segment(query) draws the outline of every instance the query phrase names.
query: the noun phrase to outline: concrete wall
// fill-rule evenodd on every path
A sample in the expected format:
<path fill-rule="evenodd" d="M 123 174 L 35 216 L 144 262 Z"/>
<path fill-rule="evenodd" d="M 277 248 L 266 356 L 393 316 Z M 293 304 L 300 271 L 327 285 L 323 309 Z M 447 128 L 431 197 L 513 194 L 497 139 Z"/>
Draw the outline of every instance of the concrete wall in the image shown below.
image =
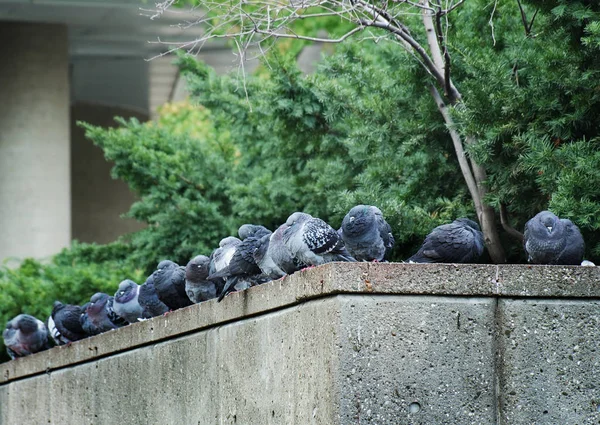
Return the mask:
<path fill-rule="evenodd" d="M 0 27 L 0 39 L 5 41 L 0 45 L 2 61 L 0 68 L 0 229 L 0 258 L 32 256 L 42 258 L 55 253 L 70 243 L 71 216 L 69 110 L 68 55 L 67 27 L 60 25 L 32 24 L 20 24 L 1 22 Z"/>
<path fill-rule="evenodd" d="M 133 110 L 98 104 L 93 104 L 80 102 L 73 105 L 72 110 L 71 170 L 72 180 L 72 238 L 84 242 L 110 243 L 122 235 L 141 229 L 144 225 L 132 219 L 122 218 L 122 214 L 126 213 L 135 200 L 135 196 L 123 181 L 113 179 L 110 174 L 112 164 L 106 161 L 102 150 L 94 145 L 90 140 L 86 138 L 84 130 L 75 123 L 81 121 L 104 127 L 115 126 L 114 116 L 120 116 L 126 118 L 135 117 L 142 121 L 147 120 L 147 115 Z"/>
<path fill-rule="evenodd" d="M 330 264 L 229 296 L 221 303 L 206 302 L 112 332 L 0 365 L 0 424 L 258 424 L 395 424 L 597 424 L 600 420 L 600 361 L 597 354 L 600 348 L 600 271 L 596 268 L 573 267 L 374 264 Z"/>

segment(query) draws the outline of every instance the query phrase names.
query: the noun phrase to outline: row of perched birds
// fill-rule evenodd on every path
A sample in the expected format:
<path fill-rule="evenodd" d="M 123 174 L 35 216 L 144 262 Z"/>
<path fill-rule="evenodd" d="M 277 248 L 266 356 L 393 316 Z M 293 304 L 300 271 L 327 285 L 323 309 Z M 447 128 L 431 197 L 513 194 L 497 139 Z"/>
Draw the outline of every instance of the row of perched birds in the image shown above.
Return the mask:
<path fill-rule="evenodd" d="M 49 335 L 55 344 L 62 345 L 166 313 L 170 311 L 215 298 L 220 302 L 229 292 L 241 290 L 288 275 L 305 268 L 335 261 L 384 261 L 395 243 L 390 226 L 377 206 L 359 205 L 350 210 L 337 231 L 324 221 L 305 213 L 295 212 L 278 228 L 273 232 L 260 225 L 245 224 L 238 229 L 239 237 L 224 237 L 210 256 L 197 255 L 184 268 L 169 260 L 161 261 L 156 269 L 141 286 L 128 278 L 120 283 L 114 297 L 104 293 L 95 293 L 84 306 L 67 305 L 55 300 L 52 312 L 46 323 L 29 315 L 21 314 L 9 321 L 3 333 L 4 342 L 12 359 L 50 348 Z M 526 223 L 524 235 L 524 247 L 530 263 L 547 264 L 581 264 L 584 252 L 584 242 L 578 227 L 569 220 L 559 218 L 549 211 L 542 211 Z M 421 263 L 476 263 L 484 252 L 484 238 L 477 223 L 469 219 L 460 218 L 451 223 L 436 227 L 425 239 L 420 249 L 406 262 Z"/>

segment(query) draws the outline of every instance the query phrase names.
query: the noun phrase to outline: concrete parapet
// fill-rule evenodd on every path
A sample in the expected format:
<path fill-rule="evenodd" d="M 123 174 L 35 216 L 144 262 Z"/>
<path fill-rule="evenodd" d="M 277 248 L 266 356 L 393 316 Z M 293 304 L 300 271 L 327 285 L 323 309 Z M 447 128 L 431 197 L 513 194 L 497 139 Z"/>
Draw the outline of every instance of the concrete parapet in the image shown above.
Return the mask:
<path fill-rule="evenodd" d="M 65 346 L 0 365 L 0 424 L 241 424 L 248 425 L 289 424 L 597 424 L 600 420 L 600 362 L 598 358 L 600 329 L 600 272 L 597 268 L 546 266 L 438 265 L 332 263 L 226 297 L 222 303 L 210 301 Z"/>

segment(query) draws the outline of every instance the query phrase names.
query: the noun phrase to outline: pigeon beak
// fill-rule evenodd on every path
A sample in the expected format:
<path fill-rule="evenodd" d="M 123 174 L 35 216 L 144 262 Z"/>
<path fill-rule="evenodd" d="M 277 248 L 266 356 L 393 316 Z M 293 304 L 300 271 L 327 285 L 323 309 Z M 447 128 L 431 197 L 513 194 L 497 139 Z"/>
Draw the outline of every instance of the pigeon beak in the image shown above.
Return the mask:
<path fill-rule="evenodd" d="M 352 222 L 355 220 L 355 217 L 351 216 L 353 217 L 350 217 L 349 221 Z"/>
<path fill-rule="evenodd" d="M 549 232 L 552 232 L 553 227 L 551 226 L 546 226 Z"/>

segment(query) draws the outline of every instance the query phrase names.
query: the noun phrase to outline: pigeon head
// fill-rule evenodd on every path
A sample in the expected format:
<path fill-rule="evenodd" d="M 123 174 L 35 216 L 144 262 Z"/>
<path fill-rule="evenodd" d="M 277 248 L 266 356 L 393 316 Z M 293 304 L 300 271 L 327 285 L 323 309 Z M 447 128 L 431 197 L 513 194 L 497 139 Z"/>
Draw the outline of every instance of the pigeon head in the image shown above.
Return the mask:
<path fill-rule="evenodd" d="M 228 246 L 235 245 L 241 242 L 238 238 L 232 237 L 226 237 L 220 241 L 219 246 L 222 248 Z"/>
<path fill-rule="evenodd" d="M 526 224 L 528 231 L 540 238 L 555 240 L 563 237 L 563 232 L 565 223 L 559 219 L 556 215 L 549 211 L 543 211 L 538 214 Z"/>
<path fill-rule="evenodd" d="M 158 270 L 169 269 L 178 267 L 178 266 L 175 262 L 168 260 L 164 260 L 160 262 L 157 267 Z"/>
<path fill-rule="evenodd" d="M 127 279 L 120 282 L 118 289 L 114 296 L 115 302 L 120 303 L 126 303 L 133 299 L 137 295 L 138 291 L 138 285 L 130 279 Z"/>
<path fill-rule="evenodd" d="M 86 308 L 86 314 L 93 316 L 97 315 L 105 309 L 106 305 L 109 300 L 109 295 L 102 293 L 95 293 L 90 299 L 90 301 Z"/>
<path fill-rule="evenodd" d="M 373 207 L 366 205 L 357 205 L 350 210 L 348 214 L 344 218 L 342 224 L 342 229 L 345 234 L 350 235 L 356 235 L 360 234 L 371 227 L 376 220 L 375 211 L 371 208 L 376 208 L 381 215 L 381 211 L 375 207 Z"/>
<path fill-rule="evenodd" d="M 186 280 L 196 282 L 204 280 L 208 277 L 209 271 L 210 262 L 210 258 L 204 255 L 199 255 L 195 257 L 187 264 L 185 274 L 186 272 Z"/>
<path fill-rule="evenodd" d="M 20 314 L 14 318 L 11 322 L 13 328 L 19 330 L 24 333 L 27 334 L 37 331 L 41 322 L 41 321 L 32 316 L 25 314 Z"/>
<path fill-rule="evenodd" d="M 260 225 L 244 224 L 238 229 L 238 233 L 239 237 L 243 240 L 249 237 L 256 236 L 262 236 L 266 234 L 271 233 L 268 229 Z"/>
<path fill-rule="evenodd" d="M 285 224 L 289 227 L 291 227 L 297 224 L 305 222 L 311 219 L 312 217 L 311 215 L 301 212 L 296 212 L 291 215 L 287 219 Z"/>
<path fill-rule="evenodd" d="M 559 227 L 559 218 L 555 215 L 549 211 L 542 211 L 536 216 L 539 221 L 546 229 L 549 233 L 556 232 Z"/>
<path fill-rule="evenodd" d="M 456 219 L 455 222 L 459 223 L 476 230 L 477 232 L 481 231 L 480 226 L 474 221 L 470 219 L 466 218 L 458 218 L 460 219 Z"/>

